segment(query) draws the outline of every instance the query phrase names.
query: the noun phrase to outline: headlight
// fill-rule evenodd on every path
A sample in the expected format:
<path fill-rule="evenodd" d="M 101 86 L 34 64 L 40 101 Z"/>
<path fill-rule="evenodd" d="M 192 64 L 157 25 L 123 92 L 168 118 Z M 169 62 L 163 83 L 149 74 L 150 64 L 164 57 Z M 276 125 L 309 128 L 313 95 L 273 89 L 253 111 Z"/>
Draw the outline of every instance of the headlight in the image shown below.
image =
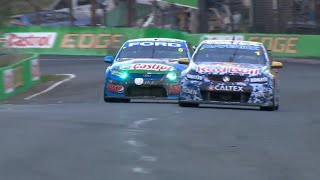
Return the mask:
<path fill-rule="evenodd" d="M 185 76 L 189 79 L 193 80 L 197 80 L 202 81 L 204 77 L 200 75 L 188 74 Z"/>
<path fill-rule="evenodd" d="M 177 78 L 177 74 L 174 72 L 169 72 L 166 77 L 170 80 L 173 81 L 175 81 Z"/>
<path fill-rule="evenodd" d="M 112 75 L 120 77 L 122 79 L 126 79 L 127 78 L 129 74 L 128 73 L 124 71 L 120 71 L 112 70 L 111 73 Z"/>
<path fill-rule="evenodd" d="M 268 78 L 266 77 L 253 77 L 255 78 L 250 78 L 250 83 L 263 83 L 268 82 Z"/>

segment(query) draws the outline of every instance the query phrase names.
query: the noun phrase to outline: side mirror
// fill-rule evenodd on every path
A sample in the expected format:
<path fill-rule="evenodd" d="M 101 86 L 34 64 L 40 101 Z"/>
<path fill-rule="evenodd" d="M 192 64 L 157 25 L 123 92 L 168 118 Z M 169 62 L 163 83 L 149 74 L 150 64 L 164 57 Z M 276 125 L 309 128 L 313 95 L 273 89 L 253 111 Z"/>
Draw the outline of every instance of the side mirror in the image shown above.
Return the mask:
<path fill-rule="evenodd" d="M 193 51 L 195 51 L 197 47 L 198 46 L 193 46 L 192 49 L 193 47 Z"/>
<path fill-rule="evenodd" d="M 280 62 L 276 61 L 272 61 L 271 66 L 271 68 L 278 69 L 283 67 L 283 64 Z"/>
<path fill-rule="evenodd" d="M 104 59 L 105 63 L 113 63 L 114 60 L 113 56 L 105 56 Z"/>
<path fill-rule="evenodd" d="M 268 49 L 267 52 L 270 56 L 272 54 L 272 50 Z"/>
<path fill-rule="evenodd" d="M 184 64 L 188 65 L 189 63 L 189 59 L 187 58 L 180 58 L 178 61 L 179 64 Z"/>

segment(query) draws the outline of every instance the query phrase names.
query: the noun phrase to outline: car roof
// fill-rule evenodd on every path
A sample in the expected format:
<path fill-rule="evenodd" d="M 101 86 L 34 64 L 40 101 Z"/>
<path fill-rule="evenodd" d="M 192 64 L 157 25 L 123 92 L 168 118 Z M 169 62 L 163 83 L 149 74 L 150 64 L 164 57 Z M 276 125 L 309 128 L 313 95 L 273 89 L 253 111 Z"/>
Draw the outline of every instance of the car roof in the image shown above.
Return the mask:
<path fill-rule="evenodd" d="M 239 40 L 205 40 L 201 43 L 204 44 L 230 44 L 245 45 L 258 46 L 262 46 L 264 45 L 260 42 L 249 41 Z"/>
<path fill-rule="evenodd" d="M 185 40 L 170 38 L 139 38 L 137 39 L 132 39 L 127 41 L 127 42 L 131 42 L 144 41 L 160 41 L 175 42 L 186 42 Z"/>

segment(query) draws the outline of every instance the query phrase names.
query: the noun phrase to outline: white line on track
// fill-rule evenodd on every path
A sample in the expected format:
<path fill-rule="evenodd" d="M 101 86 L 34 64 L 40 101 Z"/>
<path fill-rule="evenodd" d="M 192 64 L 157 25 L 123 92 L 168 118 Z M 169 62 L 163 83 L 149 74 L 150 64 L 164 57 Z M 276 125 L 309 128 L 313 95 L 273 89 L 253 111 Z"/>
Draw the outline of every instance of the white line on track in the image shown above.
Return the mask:
<path fill-rule="evenodd" d="M 25 100 L 29 100 L 33 98 L 48 92 L 52 90 L 62 84 L 71 80 L 77 76 L 74 74 L 56 74 L 59 75 L 67 76 L 69 77 L 65 79 L 54 84 L 45 90 L 35 94 L 28 97 L 24 98 Z"/>
<path fill-rule="evenodd" d="M 141 155 L 140 160 L 150 162 L 156 162 L 157 161 L 157 157 L 153 156 L 142 156 Z"/>
<path fill-rule="evenodd" d="M 131 140 L 126 141 L 126 143 L 134 147 L 142 147 L 143 145 L 143 144 L 138 142 L 135 140 L 131 139 Z"/>
<path fill-rule="evenodd" d="M 132 167 L 132 171 L 135 173 L 147 174 L 150 173 L 150 170 L 148 170 L 142 167 L 134 167 L 133 169 Z"/>
<path fill-rule="evenodd" d="M 134 122 L 133 125 L 130 126 L 134 128 L 139 128 L 140 125 L 153 121 L 157 120 L 159 118 L 145 118 L 147 119 L 139 120 Z"/>

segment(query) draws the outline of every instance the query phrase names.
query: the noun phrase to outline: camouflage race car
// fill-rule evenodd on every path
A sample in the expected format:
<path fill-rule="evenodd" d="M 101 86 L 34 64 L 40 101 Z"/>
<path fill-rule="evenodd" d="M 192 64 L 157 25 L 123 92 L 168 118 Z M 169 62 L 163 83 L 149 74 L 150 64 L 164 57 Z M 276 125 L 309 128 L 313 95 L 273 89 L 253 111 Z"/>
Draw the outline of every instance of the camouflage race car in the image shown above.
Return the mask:
<path fill-rule="evenodd" d="M 247 106 L 257 106 L 264 110 L 277 110 L 279 107 L 279 78 L 277 69 L 282 67 L 281 62 L 272 61 L 263 44 L 257 42 L 241 41 L 236 41 L 206 40 L 201 43 L 196 50 L 190 63 L 188 68 L 182 72 L 180 87 L 179 105 L 183 107 L 194 107 L 200 104 L 242 105 Z"/>
<path fill-rule="evenodd" d="M 179 94 L 179 78 L 182 70 L 186 69 L 187 65 L 178 63 L 178 60 L 183 61 L 187 61 L 190 59 L 193 52 L 193 48 L 190 43 L 183 40 L 158 38 L 149 38 L 147 39 L 136 39 L 125 42 L 119 51 L 114 60 L 112 56 L 105 56 L 105 62 L 113 64 L 106 69 L 106 72 L 104 90 L 104 98 L 105 102 L 122 101 L 128 102 L 132 99 L 150 98 L 167 99 L 177 99 Z"/>

